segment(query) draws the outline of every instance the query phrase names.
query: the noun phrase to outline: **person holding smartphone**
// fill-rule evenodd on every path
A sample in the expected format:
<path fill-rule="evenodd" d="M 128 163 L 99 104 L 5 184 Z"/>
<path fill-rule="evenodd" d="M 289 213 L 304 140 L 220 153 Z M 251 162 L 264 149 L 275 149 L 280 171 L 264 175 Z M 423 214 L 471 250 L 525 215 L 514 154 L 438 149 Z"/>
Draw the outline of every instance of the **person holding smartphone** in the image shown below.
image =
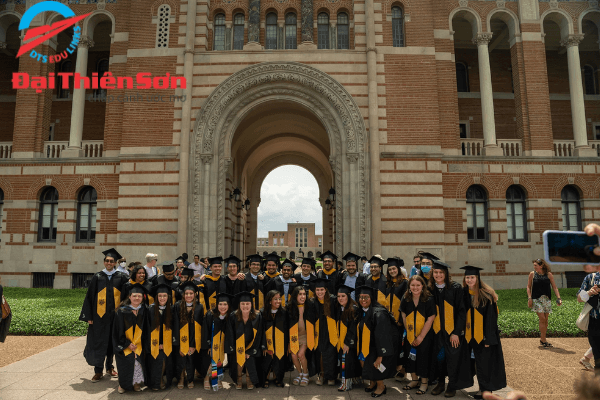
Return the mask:
<path fill-rule="evenodd" d="M 540 339 L 540 345 L 546 348 L 553 347 L 551 343 L 547 343 L 546 334 L 548 326 L 548 318 L 550 313 L 552 313 L 551 304 L 552 288 L 557 296 L 556 302 L 558 306 L 562 305 L 562 301 L 549 266 L 543 259 L 538 259 L 533 262 L 534 271 L 530 273 L 527 287 L 528 299 L 528 306 L 532 311 L 537 313 L 539 319 Z"/>

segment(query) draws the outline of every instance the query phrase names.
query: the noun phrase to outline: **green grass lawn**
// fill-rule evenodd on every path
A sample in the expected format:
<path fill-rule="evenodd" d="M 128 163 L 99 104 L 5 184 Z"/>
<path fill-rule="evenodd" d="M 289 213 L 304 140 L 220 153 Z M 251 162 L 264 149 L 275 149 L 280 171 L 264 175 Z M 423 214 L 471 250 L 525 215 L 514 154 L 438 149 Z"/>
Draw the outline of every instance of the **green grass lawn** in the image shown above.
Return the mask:
<path fill-rule="evenodd" d="M 10 335 L 79 336 L 85 335 L 87 330 L 87 324 L 78 320 L 86 290 L 82 289 L 63 290 L 55 289 L 29 289 L 4 287 L 4 294 L 11 306 L 13 313 Z M 525 289 L 498 290 L 500 311 L 499 324 L 503 337 L 534 337 L 539 336 L 537 315 L 527 307 L 527 295 Z M 584 304 L 577 303 L 576 294 L 578 289 L 574 288 L 560 289 L 563 306 L 557 307 L 553 298 L 553 312 L 550 316 L 548 336 L 584 336 L 587 334 L 576 327 L 575 322 Z"/>

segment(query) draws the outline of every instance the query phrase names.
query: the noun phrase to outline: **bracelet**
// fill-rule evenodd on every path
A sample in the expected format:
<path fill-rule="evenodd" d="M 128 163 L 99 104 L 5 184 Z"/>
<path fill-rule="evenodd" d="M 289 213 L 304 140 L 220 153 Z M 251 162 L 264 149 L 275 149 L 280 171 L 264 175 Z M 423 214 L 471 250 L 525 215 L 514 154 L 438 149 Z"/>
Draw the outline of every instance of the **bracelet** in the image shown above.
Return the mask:
<path fill-rule="evenodd" d="M 529 297 L 528 300 L 532 300 L 532 297 Z"/>

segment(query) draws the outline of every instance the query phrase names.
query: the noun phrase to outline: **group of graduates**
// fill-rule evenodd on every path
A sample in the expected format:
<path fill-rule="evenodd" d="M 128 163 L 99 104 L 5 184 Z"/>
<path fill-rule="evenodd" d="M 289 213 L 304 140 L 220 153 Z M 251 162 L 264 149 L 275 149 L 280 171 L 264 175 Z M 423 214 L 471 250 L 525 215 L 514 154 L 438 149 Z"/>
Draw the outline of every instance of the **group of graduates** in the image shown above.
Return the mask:
<path fill-rule="evenodd" d="M 282 262 L 277 254 L 247 256 L 249 271 L 241 274 L 242 260 L 234 256 L 209 258 L 210 273 L 195 281 L 193 271 L 185 268 L 179 278 L 175 277 L 175 265 L 164 263 L 161 274 L 147 281 L 136 279 L 136 269 L 131 280 L 113 267 L 121 256 L 114 248 L 103 252 L 105 269 L 95 274 L 90 283 L 80 318 L 89 324 L 85 356 L 88 363 L 95 367 L 94 383 L 101 379 L 104 366 L 109 376 L 118 376 L 120 393 L 130 390 L 138 391 L 147 386 L 153 390 L 167 389 L 176 380 L 178 388 L 194 388 L 194 378 L 204 379 L 204 389 L 220 390 L 226 368 L 236 388 L 242 390 L 244 373 L 247 388 L 276 386 L 283 387 L 285 373 L 296 369 L 298 374 L 293 380 L 294 385 L 306 386 L 313 376 L 317 385 L 337 385 L 339 391 L 346 391 L 360 383 L 373 398 L 386 394 L 385 379 L 394 377 L 399 380 L 410 374 L 412 379 L 403 389 L 426 393 L 429 385 L 437 384 L 431 394 L 453 397 L 457 390 L 472 386 L 476 374 L 481 391 L 495 391 L 507 386 L 497 320 L 497 294 L 480 280 L 480 268 L 465 265 L 463 285 L 450 280 L 449 266 L 430 253 L 421 252 L 422 262 L 417 274 L 408 279 L 401 273 L 403 259 L 371 257 L 369 276 L 356 271 L 361 257 L 351 253 L 344 255 L 345 270 L 337 270 L 337 256 L 329 251 L 322 254 L 323 268 L 316 273 L 314 259 L 304 257 L 298 274 L 296 262 L 286 259 Z M 118 374 L 111 363 L 115 354 Z M 224 263 L 228 274 L 221 275 Z"/>

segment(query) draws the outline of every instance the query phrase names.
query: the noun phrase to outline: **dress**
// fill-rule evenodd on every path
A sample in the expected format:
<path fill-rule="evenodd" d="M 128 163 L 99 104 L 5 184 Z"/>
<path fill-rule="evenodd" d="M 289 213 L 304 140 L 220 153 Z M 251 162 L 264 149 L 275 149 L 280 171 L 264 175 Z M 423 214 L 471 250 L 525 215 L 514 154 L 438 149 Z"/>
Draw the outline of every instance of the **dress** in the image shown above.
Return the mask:
<path fill-rule="evenodd" d="M 534 275 L 532 283 L 532 303 L 533 301 L 532 311 L 538 313 L 552 313 L 551 304 L 552 292 L 551 287 L 551 283 L 548 274 L 541 275 L 534 271 Z"/>
<path fill-rule="evenodd" d="M 434 334 L 433 329 L 429 330 L 422 341 L 417 347 L 413 347 L 411 344 L 417 336 L 419 336 L 428 318 L 436 315 L 435 299 L 431 295 L 426 302 L 421 301 L 415 306 L 413 299 L 401 301 L 401 312 L 406 315 L 406 328 L 407 335 L 404 341 L 405 367 L 407 372 L 414 372 L 418 376 L 422 378 L 433 378 L 434 372 L 431 365 L 434 346 Z"/>

